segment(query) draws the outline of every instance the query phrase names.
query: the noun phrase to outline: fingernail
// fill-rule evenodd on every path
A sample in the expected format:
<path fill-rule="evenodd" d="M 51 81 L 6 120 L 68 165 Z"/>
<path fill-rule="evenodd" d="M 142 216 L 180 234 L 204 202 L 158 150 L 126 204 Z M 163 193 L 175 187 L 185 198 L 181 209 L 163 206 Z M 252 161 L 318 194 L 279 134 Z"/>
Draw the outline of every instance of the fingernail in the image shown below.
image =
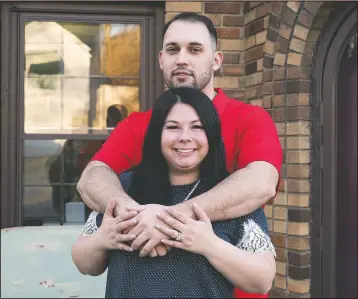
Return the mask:
<path fill-rule="evenodd" d="M 159 229 L 160 229 L 160 225 L 156 224 L 155 227 Z"/>
<path fill-rule="evenodd" d="M 161 214 L 159 213 L 155 214 L 158 216 L 161 216 Z"/>
<path fill-rule="evenodd" d="M 130 238 L 135 239 L 136 237 L 136 235 L 134 234 L 130 236 L 132 237 Z"/>
<path fill-rule="evenodd" d="M 128 248 L 128 251 L 132 252 L 134 250 L 132 248 Z"/>
<path fill-rule="evenodd" d="M 132 223 L 137 223 L 137 221 L 138 220 L 134 219 L 133 218 Z"/>

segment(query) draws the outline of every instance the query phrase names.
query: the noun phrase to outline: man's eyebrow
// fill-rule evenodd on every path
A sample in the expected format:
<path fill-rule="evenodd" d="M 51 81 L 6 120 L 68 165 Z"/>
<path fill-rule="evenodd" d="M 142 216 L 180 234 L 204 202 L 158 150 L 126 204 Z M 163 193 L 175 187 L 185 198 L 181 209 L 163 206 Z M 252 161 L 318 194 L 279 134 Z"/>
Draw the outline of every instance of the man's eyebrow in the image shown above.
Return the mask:
<path fill-rule="evenodd" d="M 169 42 L 164 45 L 166 46 L 178 46 L 178 43 L 174 42 Z"/>
<path fill-rule="evenodd" d="M 166 48 L 168 46 L 178 46 L 178 43 L 174 42 L 169 42 L 165 44 Z M 203 44 L 199 42 L 190 42 L 189 45 L 194 46 L 203 46 Z"/>
<path fill-rule="evenodd" d="M 203 44 L 199 42 L 192 42 L 188 44 L 190 45 L 194 46 L 192 45 L 197 46 L 203 46 Z"/>

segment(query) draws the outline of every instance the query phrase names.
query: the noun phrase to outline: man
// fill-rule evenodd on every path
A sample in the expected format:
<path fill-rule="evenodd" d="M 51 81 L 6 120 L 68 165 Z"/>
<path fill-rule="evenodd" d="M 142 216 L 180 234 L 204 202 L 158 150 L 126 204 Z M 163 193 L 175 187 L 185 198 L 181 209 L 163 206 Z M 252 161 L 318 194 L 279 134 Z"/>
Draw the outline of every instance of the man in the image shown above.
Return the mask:
<path fill-rule="evenodd" d="M 224 55 L 216 49 L 217 35 L 214 25 L 208 18 L 194 13 L 181 13 L 164 26 L 163 47 L 159 54 L 159 62 L 167 87 L 189 86 L 200 89 L 212 99 L 221 120 L 223 140 L 226 152 L 227 168 L 231 175 L 211 190 L 174 207 L 194 218 L 192 208 L 193 201 L 202 207 L 212 221 L 235 218 L 250 213 L 275 196 L 282 159 L 282 152 L 275 125 L 267 112 L 261 108 L 228 98 L 221 89 L 214 90 L 213 81 L 214 72 L 220 69 Z M 160 240 L 167 237 L 155 228 L 155 224 L 166 226 L 157 219 L 156 214 L 166 214 L 163 206 L 157 205 L 142 208 L 124 192 L 117 175 L 139 163 L 145 133 L 152 111 L 133 113 L 117 126 L 108 139 L 83 172 L 77 187 L 85 203 L 94 210 L 103 213 L 107 204 L 111 198 L 117 199 L 116 214 L 136 209 L 139 213 L 136 218 L 138 223 L 129 233 L 137 236 L 130 246 L 134 249 L 141 249 L 140 254 L 154 256 L 167 254 L 167 248 L 160 244 Z"/>

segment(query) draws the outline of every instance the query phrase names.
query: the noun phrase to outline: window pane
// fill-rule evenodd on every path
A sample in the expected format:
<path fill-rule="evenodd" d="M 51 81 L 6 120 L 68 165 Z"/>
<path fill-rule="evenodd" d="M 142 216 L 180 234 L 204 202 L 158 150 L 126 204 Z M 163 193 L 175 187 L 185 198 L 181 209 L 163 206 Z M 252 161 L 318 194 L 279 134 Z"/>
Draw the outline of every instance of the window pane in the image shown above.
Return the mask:
<path fill-rule="evenodd" d="M 57 199 L 59 198 L 60 191 L 60 187 L 24 187 L 24 199 L 23 203 L 24 211 L 24 218 L 38 218 L 42 219 L 47 218 L 60 218 L 60 203 Z"/>
<path fill-rule="evenodd" d="M 139 111 L 139 80 L 117 79 L 107 79 L 101 87 L 98 93 L 98 99 L 96 103 L 96 113 L 92 125 L 94 129 L 102 133 L 109 128 L 111 128 L 130 114 L 135 111 Z"/>
<path fill-rule="evenodd" d="M 37 219 L 40 225 L 52 223 L 59 223 L 61 218 L 65 219 L 65 222 L 71 222 L 84 223 L 90 213 L 90 209 L 85 205 L 76 189 L 76 186 L 71 186 L 61 185 L 63 186 L 41 187 L 24 187 L 24 194 L 23 208 L 24 212 L 24 222 L 32 226 L 30 219 Z"/>
<path fill-rule="evenodd" d="M 83 78 L 77 77 L 79 78 L 63 78 L 63 88 L 61 97 L 61 101 L 63 106 L 63 118 L 62 116 L 63 126 L 60 130 L 63 133 L 76 134 L 85 134 L 89 133 L 89 127 L 93 126 L 88 124 L 91 117 L 91 113 L 96 113 L 95 108 L 96 106 L 101 104 L 100 89 L 103 81 L 100 79 Z"/>
<path fill-rule="evenodd" d="M 60 183 L 61 169 L 61 157 L 65 140 L 24 140 L 24 185 L 46 185 Z"/>
<path fill-rule="evenodd" d="M 27 23 L 25 27 L 25 45 L 28 43 L 61 43 L 62 39 L 62 28 L 55 22 L 41 22 L 33 21 Z"/>
<path fill-rule="evenodd" d="M 64 164 L 63 173 L 63 183 L 69 183 L 76 184 L 78 181 L 84 169 L 97 151 L 98 151 L 104 142 L 104 140 L 67 140 L 64 146 L 63 155 Z"/>
<path fill-rule="evenodd" d="M 25 120 L 24 129 L 26 133 L 83 134 L 107 134 L 107 109 L 114 105 L 120 105 L 121 114 L 125 115 L 135 111 L 139 111 L 139 84 L 140 62 L 140 25 L 130 24 L 88 24 L 64 22 L 27 22 L 25 30 L 25 58 L 26 63 L 25 76 Z"/>
<path fill-rule="evenodd" d="M 84 223 L 87 219 L 90 212 L 90 210 L 84 203 L 81 198 L 81 197 L 76 188 L 76 186 L 63 186 L 64 194 L 64 199 L 65 205 L 64 210 L 65 216 L 64 218 L 66 223 L 71 223 L 75 222 Z"/>
<path fill-rule="evenodd" d="M 104 55 L 105 57 L 105 75 L 108 77 L 139 77 L 140 69 L 139 71 L 140 61 L 140 25 L 133 25 L 113 24 L 111 25 L 105 25 L 104 43 L 105 51 Z"/>
<path fill-rule="evenodd" d="M 24 186 L 63 184 L 76 184 L 78 181 L 84 169 L 95 154 L 101 147 L 105 140 L 24 140 Z"/>
<path fill-rule="evenodd" d="M 34 77 L 25 78 L 25 101 L 24 105 L 25 121 L 25 133 L 51 133 L 55 131 L 59 131 L 61 127 L 61 78 L 51 76 L 38 76 Z"/>

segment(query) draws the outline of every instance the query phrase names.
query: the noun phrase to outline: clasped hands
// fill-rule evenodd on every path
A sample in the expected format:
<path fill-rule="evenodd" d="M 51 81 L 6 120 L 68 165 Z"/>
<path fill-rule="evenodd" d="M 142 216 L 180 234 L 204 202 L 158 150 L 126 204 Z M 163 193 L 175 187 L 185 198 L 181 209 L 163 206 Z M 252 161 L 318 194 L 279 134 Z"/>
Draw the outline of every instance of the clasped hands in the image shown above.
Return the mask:
<path fill-rule="evenodd" d="M 140 250 L 139 256 L 143 257 L 148 256 L 153 257 L 166 255 L 169 250 L 173 247 L 180 248 L 196 253 L 202 253 L 208 245 L 216 237 L 212 229 L 210 220 L 202 209 L 198 205 L 194 204 L 185 211 L 174 207 L 168 207 L 156 204 L 152 204 L 128 207 L 125 210 L 116 205 L 116 201 L 113 198 L 108 204 L 103 219 L 102 224 L 99 229 L 100 239 L 106 249 L 119 249 L 129 251 Z M 182 237 L 180 242 L 175 240 L 179 233 Z"/>

